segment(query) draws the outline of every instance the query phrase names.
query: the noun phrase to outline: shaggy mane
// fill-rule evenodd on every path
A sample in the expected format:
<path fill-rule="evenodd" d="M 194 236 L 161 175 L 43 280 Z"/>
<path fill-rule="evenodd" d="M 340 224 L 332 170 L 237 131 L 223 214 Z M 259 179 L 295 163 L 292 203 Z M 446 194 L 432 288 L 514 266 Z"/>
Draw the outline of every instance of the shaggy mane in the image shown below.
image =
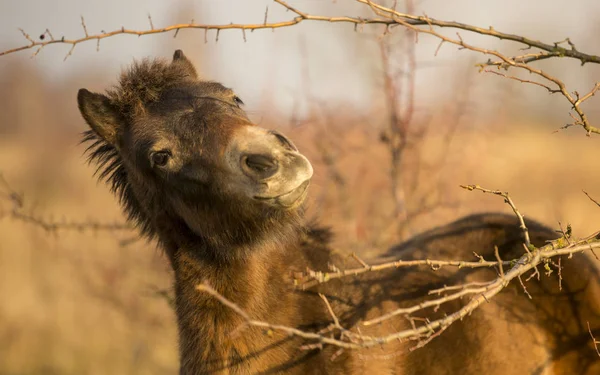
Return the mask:
<path fill-rule="evenodd" d="M 163 59 L 145 59 L 140 61 L 135 61 L 129 69 L 121 73 L 118 85 L 106 91 L 110 101 L 120 113 L 129 118 L 146 105 L 159 99 L 162 92 L 169 87 L 188 81 L 193 81 L 195 72 L 191 72 L 186 64 L 168 61 Z"/>
<path fill-rule="evenodd" d="M 135 61 L 130 68 L 121 73 L 118 85 L 105 92 L 114 108 L 128 120 L 150 103 L 158 100 L 163 91 L 172 86 L 195 79 L 195 74 L 186 64 L 176 63 L 161 59 L 145 59 L 141 61 Z M 83 133 L 82 143 L 89 144 L 85 152 L 88 156 L 88 163 L 97 165 L 96 174 L 99 179 L 108 183 L 113 193 L 117 196 L 127 215 L 128 219 L 141 229 L 142 233 L 149 237 L 154 237 L 150 219 L 145 212 L 133 193 L 128 183 L 127 172 L 122 163 L 121 157 L 115 147 L 104 140 L 91 129 Z"/>
<path fill-rule="evenodd" d="M 128 182 L 127 172 L 115 147 L 106 142 L 93 131 L 89 130 L 83 133 L 82 144 L 89 143 L 85 151 L 88 157 L 88 164 L 96 164 L 96 169 L 95 174 L 100 181 L 105 181 L 110 187 L 111 192 L 116 195 L 127 216 L 127 220 L 131 222 L 140 229 L 143 235 L 153 239 L 156 234 L 153 229 L 150 221 L 150 217 L 143 211 L 143 208 L 136 198 Z"/>

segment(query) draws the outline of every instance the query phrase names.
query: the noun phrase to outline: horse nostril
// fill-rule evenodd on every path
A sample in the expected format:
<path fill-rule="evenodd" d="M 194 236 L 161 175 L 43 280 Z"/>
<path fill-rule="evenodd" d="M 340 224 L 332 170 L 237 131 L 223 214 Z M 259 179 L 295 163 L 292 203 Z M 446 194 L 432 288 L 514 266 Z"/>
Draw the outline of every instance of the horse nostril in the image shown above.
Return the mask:
<path fill-rule="evenodd" d="M 244 156 L 242 162 L 242 166 L 245 171 L 250 173 L 253 177 L 258 177 L 263 179 L 272 176 L 278 169 L 278 164 L 276 160 L 270 156 L 266 155 L 256 154 Z"/>
<path fill-rule="evenodd" d="M 297 148 L 290 140 L 280 133 L 276 131 L 271 131 L 271 132 L 278 140 L 283 147 L 289 150 L 298 152 L 297 151 L 299 150 Z"/>

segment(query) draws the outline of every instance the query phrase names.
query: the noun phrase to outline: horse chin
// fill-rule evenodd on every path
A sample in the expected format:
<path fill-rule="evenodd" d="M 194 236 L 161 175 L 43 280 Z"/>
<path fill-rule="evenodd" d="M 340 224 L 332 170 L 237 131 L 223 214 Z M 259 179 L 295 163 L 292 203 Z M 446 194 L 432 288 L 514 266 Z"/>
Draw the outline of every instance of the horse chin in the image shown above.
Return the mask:
<path fill-rule="evenodd" d="M 275 196 L 255 196 L 254 199 L 273 207 L 285 210 L 293 210 L 299 207 L 305 200 L 308 192 L 308 188 L 310 184 L 310 180 L 307 180 L 295 188 L 285 193 Z"/>

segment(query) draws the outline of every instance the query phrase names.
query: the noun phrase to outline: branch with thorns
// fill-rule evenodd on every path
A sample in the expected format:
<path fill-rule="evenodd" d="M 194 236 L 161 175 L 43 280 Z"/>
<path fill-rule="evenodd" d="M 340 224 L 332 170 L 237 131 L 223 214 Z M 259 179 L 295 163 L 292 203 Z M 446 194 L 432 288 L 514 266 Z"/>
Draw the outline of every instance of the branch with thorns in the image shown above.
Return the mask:
<path fill-rule="evenodd" d="M 528 80 L 519 79 L 517 77 L 498 74 L 507 78 L 516 80 L 522 83 L 531 83 L 545 88 L 552 93 L 560 93 L 568 100 L 578 117 L 571 116 L 575 121 L 561 128 L 564 129 L 573 126 L 581 126 L 586 130 L 586 134 L 589 136 L 593 133 L 600 134 L 600 129 L 592 126 L 580 106 L 586 100 L 595 95 L 596 91 L 600 88 L 600 83 L 596 83 L 589 93 L 581 96 L 576 92 L 570 93 L 565 84 L 557 78 L 541 70 L 527 64 L 535 59 L 524 63 L 522 59 L 517 59 L 506 56 L 497 51 L 478 47 L 465 42 L 461 35 L 457 32 L 457 39 L 453 39 L 439 33 L 434 28 L 434 26 L 442 26 L 433 22 L 440 22 L 426 17 L 422 18 L 430 26 L 427 28 L 421 28 L 406 20 L 411 18 L 392 9 L 375 4 L 368 0 L 358 0 L 356 1 L 368 3 L 377 15 L 391 17 L 399 24 L 418 33 L 422 33 L 430 35 L 440 39 L 440 45 L 436 51 L 437 52 L 443 43 L 453 44 L 459 47 L 459 49 L 465 49 L 480 53 L 484 55 L 490 55 L 496 57 L 499 61 L 493 61 L 489 60 L 485 63 L 476 64 L 482 72 L 492 72 L 486 66 L 494 66 L 507 70 L 512 67 L 521 69 L 544 79 L 555 85 L 555 89 L 543 84 Z M 467 27 L 463 30 L 473 31 L 471 27 Z M 485 33 L 482 34 L 500 37 L 493 34 Z M 535 45 L 528 44 L 531 48 Z"/>
<path fill-rule="evenodd" d="M 82 222 L 62 220 L 58 221 L 41 217 L 24 211 L 25 203 L 24 195 L 18 192 L 12 188 L 0 171 L 0 204 L 3 200 L 13 207 L 7 210 L 0 209 L 0 219 L 6 218 L 27 223 L 42 229 L 47 232 L 54 233 L 65 230 L 84 232 L 82 231 L 130 231 L 134 229 L 131 225 L 123 223 L 105 223 L 91 220 Z"/>
<path fill-rule="evenodd" d="M 582 192 L 594 203 L 599 207 L 600 207 L 600 202 L 591 197 L 590 194 L 585 191 Z"/>
<path fill-rule="evenodd" d="M 297 15 L 292 20 L 271 23 L 267 23 L 268 7 L 265 13 L 264 22 L 260 24 L 236 24 L 232 23 L 223 25 L 190 23 L 176 24 L 161 28 L 155 28 L 149 14 L 150 30 L 135 30 L 122 28 L 109 32 L 103 32 L 96 34 L 88 34 L 86 26 L 82 16 L 82 25 L 85 36 L 81 38 L 67 39 L 63 37 L 55 39 L 48 29 L 40 36 L 40 41 L 36 41 L 21 29 L 22 34 L 31 43 L 29 44 L 0 52 L 0 56 L 21 51 L 35 48 L 39 49 L 51 44 L 67 44 L 74 45 L 92 40 L 99 40 L 118 35 L 126 34 L 139 36 L 157 34 L 173 31 L 177 32 L 183 29 L 226 30 L 232 29 L 243 30 L 275 29 L 292 26 L 305 21 L 315 21 L 335 23 L 347 23 L 352 24 L 356 27 L 371 24 L 388 26 L 394 26 L 399 24 L 415 26 L 435 26 L 443 28 L 454 28 L 492 37 L 502 40 L 512 41 L 526 45 L 527 49 L 536 48 L 543 52 L 511 57 L 513 61 L 525 64 L 554 57 L 566 57 L 580 60 L 582 64 L 591 63 L 600 64 L 600 56 L 585 53 L 577 50 L 574 43 L 568 38 L 559 42 L 547 43 L 518 35 L 497 31 L 493 27 L 483 28 L 458 22 L 438 20 L 427 16 L 418 16 L 397 11 L 375 3 L 369 0 L 355 0 L 358 2 L 367 5 L 383 18 L 343 17 L 328 17 L 308 14 L 293 7 L 283 0 L 273 0 L 278 4 Z M 489 63 L 495 65 L 502 65 L 502 61 Z M 46 40 L 42 35 L 47 35 L 51 40 Z M 570 46 L 567 48 L 560 45 L 566 43 Z"/>
<path fill-rule="evenodd" d="M 331 280 L 351 276 L 356 276 L 364 273 L 381 271 L 395 268 L 399 268 L 421 266 L 427 266 L 434 270 L 438 270 L 444 267 L 469 268 L 483 268 L 498 267 L 498 261 L 487 261 L 480 256 L 478 261 L 433 260 L 428 259 L 420 260 L 412 260 L 408 261 L 398 260 L 371 265 L 362 260 L 359 261 L 363 267 L 341 270 L 337 267 L 333 268 L 337 271 L 331 272 L 327 272 L 308 270 L 304 273 L 296 278 L 295 282 L 301 289 L 307 289 L 319 284 L 325 283 Z M 503 260 L 502 265 L 510 266 L 511 262 Z"/>
<path fill-rule="evenodd" d="M 436 260 L 395 261 L 371 266 L 355 254 L 351 255 L 362 267 L 344 271 L 332 266 L 333 273 L 322 273 L 309 270 L 304 276 L 309 279 L 302 283 L 295 279 L 296 284 L 303 289 L 338 278 L 368 272 L 373 272 L 391 268 L 427 265 L 436 270 L 442 267 L 497 267 L 498 275 L 494 280 L 483 282 L 473 282 L 460 285 L 452 285 L 429 291 L 428 295 L 436 295 L 440 297 L 408 307 L 396 309 L 377 318 L 361 322 L 359 326 L 369 326 L 381 323 L 396 316 L 403 316 L 411 321 L 411 328 L 381 336 L 366 336 L 360 331 L 360 327 L 354 332 L 343 327 L 325 296 L 320 294 L 332 319 L 332 323 L 324 330 L 317 332 L 303 331 L 295 328 L 252 319 L 249 315 L 233 302 L 227 299 L 206 283 L 197 286 L 197 290 L 209 294 L 234 311 L 244 319 L 243 325 L 262 328 L 270 332 L 279 332 L 314 342 L 301 347 L 305 349 L 311 349 L 325 345 L 332 345 L 340 348 L 340 350 L 366 348 L 383 345 L 396 340 L 412 340 L 418 342 L 409 351 L 422 347 L 449 327 L 453 323 L 466 317 L 484 303 L 489 301 L 509 285 L 512 280 L 517 279 L 528 298 L 532 299 L 521 277 L 529 271 L 533 271 L 527 280 L 537 275 L 539 280 L 538 264 L 554 264 L 553 258 L 564 256 L 600 248 L 600 231 L 576 241 L 571 238 L 570 230 L 562 231 L 563 237 L 549 242 L 544 246 L 538 248 L 530 244 L 528 232 L 521 214 L 508 194 L 500 191 L 487 189 L 474 185 L 462 185 L 467 190 L 477 190 L 503 197 L 518 218 L 526 241 L 523 245 L 525 252 L 520 258 L 507 261 L 501 260 L 497 247 L 495 251 L 495 261 L 487 261 L 475 253 L 479 262 Z M 470 300 L 459 309 L 436 320 L 424 319 L 422 325 L 417 326 L 411 314 L 430 308 L 435 312 L 445 303 L 459 299 L 470 295 Z M 596 340 L 589 329 L 592 339 L 597 351 L 600 341 Z M 562 267 L 558 262 L 559 275 Z"/>
<path fill-rule="evenodd" d="M 510 197 L 509 198 L 508 192 L 502 192 L 498 190 L 492 190 L 483 188 L 477 185 L 460 185 L 460 187 L 470 191 L 477 190 L 487 193 L 496 195 L 501 196 L 504 200 L 511 208 L 518 219 L 520 224 L 520 228 L 523 232 L 524 240 L 526 248 L 531 248 L 531 242 L 529 237 L 529 233 L 524 221 L 524 217 L 519 211 Z"/>
<path fill-rule="evenodd" d="M 21 28 L 20 31 L 29 43 L 25 45 L 0 52 L 0 56 L 35 48 L 34 57 L 46 46 L 53 44 L 63 44 L 72 45 L 65 59 L 71 55 L 76 45 L 93 40 L 97 41 L 97 50 L 101 40 L 118 35 L 134 35 L 138 36 L 158 34 L 174 31 L 174 38 L 181 29 L 199 29 L 205 31 L 205 35 L 210 30 L 216 30 L 215 39 L 218 41 L 220 31 L 234 29 L 241 30 L 245 41 L 247 30 L 273 29 L 293 26 L 308 21 L 352 24 L 356 31 L 367 25 L 379 25 L 385 27 L 384 36 L 395 26 L 402 26 L 417 33 L 428 34 L 440 40 L 436 53 L 444 43 L 452 44 L 464 49 L 491 56 L 497 60 L 478 64 L 482 72 L 492 72 L 488 67 L 492 66 L 501 69 L 517 68 L 531 73 L 549 83 L 545 84 L 499 73 L 494 73 L 506 78 L 543 87 L 552 93 L 559 93 L 566 98 L 575 114 L 571 116 L 575 120 L 559 129 L 565 129 L 572 126 L 582 126 L 589 137 L 593 133 L 600 134 L 600 129 L 591 125 L 580 105 L 594 95 L 600 88 L 600 83 L 596 83 L 588 93 L 581 95 L 576 92 L 570 92 L 561 80 L 529 65 L 531 63 L 552 58 L 569 58 L 579 60 L 582 65 L 589 63 L 600 64 L 600 56 L 585 53 L 578 50 L 569 38 L 559 42 L 547 43 L 518 35 L 497 31 L 493 27 L 483 28 L 457 22 L 439 20 L 425 15 L 421 16 L 400 12 L 393 8 L 386 7 L 369 0 L 354 0 L 369 7 L 377 17 L 369 18 L 344 16 L 340 17 L 330 17 L 314 15 L 301 11 L 282 0 L 273 0 L 278 4 L 296 15 L 291 20 L 267 23 L 268 7 L 265 13 L 264 22 L 255 24 L 204 24 L 194 23 L 176 24 L 156 29 L 149 15 L 150 30 L 134 30 L 123 27 L 114 31 L 89 34 L 83 16 L 81 22 L 84 33 L 84 37 L 69 39 L 63 37 L 56 39 L 48 29 L 40 36 L 40 40 L 35 40 Z M 437 32 L 435 28 L 448 28 L 462 30 L 503 40 L 507 40 L 525 45 L 525 50 L 536 49 L 541 51 L 510 57 L 497 51 L 482 48 L 466 43 L 458 32 L 455 40 Z"/>
<path fill-rule="evenodd" d="M 453 323 L 467 316 L 485 302 L 487 302 L 504 289 L 513 279 L 518 278 L 545 261 L 558 256 L 569 255 L 600 247 L 596 232 L 596 234 L 561 248 L 557 245 L 559 241 L 553 241 L 547 245 L 525 254 L 515 262 L 513 266 L 501 276 L 494 280 L 486 283 L 447 287 L 430 292 L 430 294 L 440 293 L 447 290 L 458 290 L 458 292 L 408 308 L 395 310 L 374 320 L 362 322 L 364 326 L 376 324 L 398 315 L 408 316 L 412 313 L 430 307 L 437 307 L 446 302 L 457 299 L 465 295 L 472 295 L 472 299 L 460 309 L 439 319 L 432 321 L 426 321 L 423 325 L 381 336 L 368 336 L 361 333 L 348 330 L 341 326 L 326 298 L 322 297 L 334 322 L 325 330 L 327 333 L 304 331 L 296 328 L 253 319 L 237 305 L 220 294 L 208 284 L 204 283 L 197 286 L 198 291 L 209 294 L 241 316 L 244 320 L 244 325 L 262 328 L 269 332 L 278 332 L 316 342 L 316 344 L 304 345 L 304 349 L 312 349 L 319 345 L 331 345 L 344 349 L 351 349 L 368 348 L 385 344 L 395 340 L 417 340 L 418 344 L 413 349 L 420 347 L 438 335 Z M 340 334 L 339 339 L 329 334 L 336 331 Z M 507 262 L 502 261 L 491 262 L 498 266 Z"/>

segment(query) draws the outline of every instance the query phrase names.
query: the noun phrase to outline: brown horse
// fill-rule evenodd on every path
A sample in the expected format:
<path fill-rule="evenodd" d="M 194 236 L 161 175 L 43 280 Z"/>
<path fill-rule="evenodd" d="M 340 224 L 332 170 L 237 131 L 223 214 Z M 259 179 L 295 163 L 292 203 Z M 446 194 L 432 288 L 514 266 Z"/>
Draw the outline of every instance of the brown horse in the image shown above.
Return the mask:
<path fill-rule="evenodd" d="M 253 374 L 257 373 L 314 374 L 600 374 L 600 359 L 595 352 L 586 323 L 600 336 L 599 277 L 585 257 L 579 255 L 563 260 L 562 291 L 555 277 L 529 281 L 527 288 L 533 299 L 529 299 L 519 285 L 510 287 L 463 320 L 455 323 L 423 347 L 409 352 L 415 342 L 395 341 L 377 348 L 341 351 L 332 345 L 312 349 L 300 348 L 307 340 L 250 326 L 240 330 L 245 319 L 209 294 L 198 291 L 196 286 L 207 281 L 217 292 L 244 310 L 251 318 L 314 332 L 330 324 L 333 318 L 317 292 L 325 294 L 342 326 L 353 331 L 359 325 L 364 335 L 382 335 L 410 327 L 410 322 L 403 315 L 369 328 L 359 324 L 396 308 L 418 304 L 430 290 L 444 286 L 496 278 L 495 269 L 427 270 L 401 269 L 332 281 L 304 292 L 292 288 L 293 273 L 307 268 L 325 269 L 330 262 L 341 264 L 328 246 L 329 232 L 303 224 L 302 206 L 313 171 L 310 163 L 284 135 L 253 125 L 242 108 L 242 100 L 221 84 L 199 79 L 190 61 L 178 50 L 171 61 L 149 60 L 138 62 L 122 75 L 118 85 L 103 95 L 81 89 L 78 94 L 79 109 L 91 129 L 85 135 L 91 157 L 118 197 L 130 220 L 147 236 L 157 238 L 169 258 L 175 274 L 176 312 L 178 318 L 181 374 Z M 495 213 L 467 217 L 423 234 L 391 250 L 389 255 L 406 259 L 469 259 L 473 250 L 491 260 L 497 245 L 503 260 L 520 256 L 523 239 L 516 218 Z M 557 233 L 533 221 L 528 221 L 532 242 L 538 247 Z M 465 301 L 456 300 L 435 311 L 425 310 L 422 315 L 433 319 L 460 308 Z"/>

